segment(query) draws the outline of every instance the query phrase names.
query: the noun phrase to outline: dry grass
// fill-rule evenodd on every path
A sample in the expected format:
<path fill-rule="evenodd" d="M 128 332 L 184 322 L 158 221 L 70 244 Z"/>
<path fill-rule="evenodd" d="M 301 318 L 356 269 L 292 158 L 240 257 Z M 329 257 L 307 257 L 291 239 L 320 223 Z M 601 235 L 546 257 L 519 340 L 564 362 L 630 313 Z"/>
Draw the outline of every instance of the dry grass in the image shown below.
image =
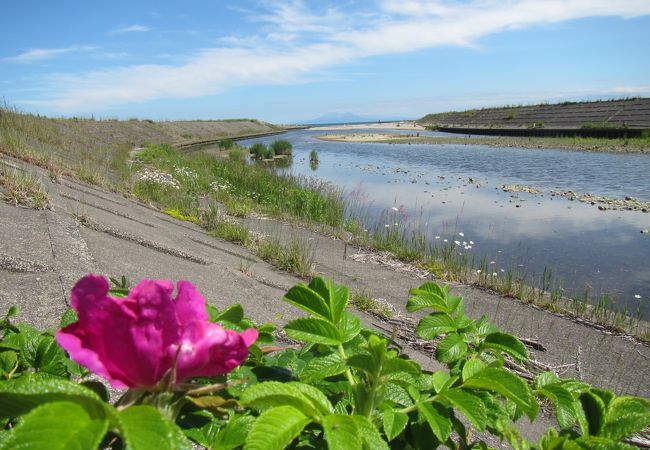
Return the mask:
<path fill-rule="evenodd" d="M 36 209 L 50 208 L 50 202 L 48 194 L 38 179 L 28 172 L 0 165 L 0 185 L 3 189 L 4 193 L 2 194 L 5 200 L 10 203 L 16 205 L 21 205 Z"/>

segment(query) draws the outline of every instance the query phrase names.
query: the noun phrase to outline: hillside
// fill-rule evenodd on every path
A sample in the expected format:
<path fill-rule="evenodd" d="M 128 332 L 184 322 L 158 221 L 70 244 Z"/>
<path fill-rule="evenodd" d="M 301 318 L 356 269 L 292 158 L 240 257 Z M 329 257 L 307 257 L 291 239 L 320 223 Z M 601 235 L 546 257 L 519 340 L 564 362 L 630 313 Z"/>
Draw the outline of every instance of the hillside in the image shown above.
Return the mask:
<path fill-rule="evenodd" d="M 578 130 L 599 129 L 614 129 L 621 128 L 630 130 L 650 128 L 650 98 L 639 98 L 636 99 L 587 102 L 566 102 L 555 104 L 543 104 L 527 106 L 474 109 L 458 112 L 450 112 L 429 114 L 416 121 L 421 125 L 448 128 L 533 129 Z"/>

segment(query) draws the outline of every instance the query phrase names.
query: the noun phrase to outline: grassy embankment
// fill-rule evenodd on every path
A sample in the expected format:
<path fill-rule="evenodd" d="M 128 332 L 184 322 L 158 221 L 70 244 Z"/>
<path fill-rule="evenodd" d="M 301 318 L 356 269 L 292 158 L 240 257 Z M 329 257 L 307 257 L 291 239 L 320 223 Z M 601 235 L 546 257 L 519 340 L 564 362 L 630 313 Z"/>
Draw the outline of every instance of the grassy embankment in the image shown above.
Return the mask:
<path fill-rule="evenodd" d="M 464 137 L 400 135 L 374 134 L 351 134 L 326 135 L 318 137 L 323 140 L 346 142 L 382 143 L 393 144 L 426 144 L 483 145 L 495 147 L 524 148 L 537 148 L 560 149 L 593 152 L 641 153 L 650 153 L 650 136 L 646 136 L 634 138 L 618 138 L 614 139 L 582 137 L 510 137 L 474 136 L 470 138 Z"/>
<path fill-rule="evenodd" d="M 435 245 L 427 241 L 423 231 L 405 232 L 406 226 L 382 227 L 366 230 L 360 220 L 345 213 L 351 207 L 343 201 L 340 193 L 330 186 L 302 178 L 278 175 L 263 165 L 247 164 L 242 161 L 243 150 L 235 146 L 228 149 L 231 159 L 218 158 L 199 152 L 188 154 L 180 152 L 167 145 L 150 145 L 131 161 L 130 156 L 137 134 L 133 130 L 142 130 L 150 138 L 173 140 L 174 134 L 169 132 L 153 134 L 150 122 L 110 122 L 107 127 L 94 121 L 54 120 L 3 109 L 0 115 L 0 148 L 2 152 L 37 164 L 48 169 L 52 177 L 64 174 L 135 196 L 142 200 L 154 203 L 171 216 L 201 224 L 215 236 L 251 247 L 264 259 L 287 271 L 306 278 L 310 273 L 314 250 L 304 241 L 296 236 L 283 244 L 277 239 L 255 236 L 233 217 L 247 217 L 253 211 L 306 224 L 325 224 L 337 236 L 347 236 L 348 242 L 374 250 L 391 252 L 396 258 L 430 271 L 439 279 L 469 282 L 507 296 L 594 321 L 609 327 L 650 338 L 647 332 L 639 328 L 640 316 L 637 304 L 620 313 L 613 309 L 613 298 L 602 295 L 593 308 L 587 305 L 588 294 L 567 300 L 559 283 L 553 283 L 547 270 L 539 281 L 511 271 L 501 276 L 490 275 L 486 260 L 479 261 L 453 244 Z M 381 314 L 385 309 L 365 299 L 358 306 Z M 382 223 L 395 223 L 400 219 L 389 213 Z"/>

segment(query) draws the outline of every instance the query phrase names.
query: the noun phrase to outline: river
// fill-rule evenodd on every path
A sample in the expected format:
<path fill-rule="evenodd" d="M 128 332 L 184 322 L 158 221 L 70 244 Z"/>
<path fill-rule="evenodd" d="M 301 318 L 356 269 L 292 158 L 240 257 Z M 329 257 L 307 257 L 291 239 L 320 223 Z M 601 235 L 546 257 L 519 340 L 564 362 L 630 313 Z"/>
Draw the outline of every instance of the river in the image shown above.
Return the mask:
<path fill-rule="evenodd" d="M 287 138 L 293 145 L 292 173 L 327 180 L 344 189 L 345 196 L 368 227 L 374 227 L 395 209 L 399 225 L 423 230 L 430 242 L 459 242 L 460 251 L 472 253 L 476 262 L 485 257 L 491 271 L 500 275 L 508 272 L 523 273 L 531 280 L 539 280 L 545 268 L 552 270 L 554 283 L 570 295 L 579 295 L 588 288 L 593 297 L 603 293 L 613 294 L 619 305 L 626 304 L 634 312 L 640 304 L 646 318 L 650 313 L 650 235 L 640 232 L 650 227 L 650 214 L 637 211 L 599 210 L 597 206 L 551 195 L 550 191 L 571 191 L 617 198 L 628 196 L 650 201 L 650 155 L 640 154 L 589 153 L 563 150 L 489 147 L 481 145 L 383 144 L 318 141 L 314 136 L 339 132 L 312 130 L 293 131 L 283 135 L 241 141 L 242 145 Z M 500 188 L 508 183 L 533 186 L 541 190 L 543 194 L 507 193 Z M 309 165 L 309 152 L 317 150 L 320 163 L 314 171 Z M 354 132 L 379 132 L 375 130 L 354 130 Z M 421 135 L 437 133 L 421 131 Z M 381 226 L 396 226 L 393 222 Z"/>

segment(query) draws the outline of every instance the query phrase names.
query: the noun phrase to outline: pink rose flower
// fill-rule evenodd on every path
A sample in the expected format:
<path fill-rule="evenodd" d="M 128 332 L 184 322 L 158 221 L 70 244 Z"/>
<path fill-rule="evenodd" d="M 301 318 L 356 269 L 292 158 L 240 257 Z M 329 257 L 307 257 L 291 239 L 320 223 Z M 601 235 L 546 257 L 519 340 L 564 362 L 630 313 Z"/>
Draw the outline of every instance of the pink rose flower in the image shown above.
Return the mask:
<path fill-rule="evenodd" d="M 248 329 L 241 333 L 225 329 L 218 324 L 209 322 L 205 300 L 189 281 L 178 281 L 176 299 L 172 299 L 173 283 L 167 280 L 143 280 L 124 298 L 114 298 L 108 295 L 109 285 L 105 277 L 89 274 L 78 281 L 72 290 L 71 304 L 78 314 L 79 320 L 56 333 L 57 342 L 70 354 L 71 359 L 106 379 L 116 388 L 155 386 L 176 362 L 176 381 L 180 382 L 194 377 L 227 374 L 246 360 L 249 348 L 257 338 L 258 332 L 254 329 Z"/>

